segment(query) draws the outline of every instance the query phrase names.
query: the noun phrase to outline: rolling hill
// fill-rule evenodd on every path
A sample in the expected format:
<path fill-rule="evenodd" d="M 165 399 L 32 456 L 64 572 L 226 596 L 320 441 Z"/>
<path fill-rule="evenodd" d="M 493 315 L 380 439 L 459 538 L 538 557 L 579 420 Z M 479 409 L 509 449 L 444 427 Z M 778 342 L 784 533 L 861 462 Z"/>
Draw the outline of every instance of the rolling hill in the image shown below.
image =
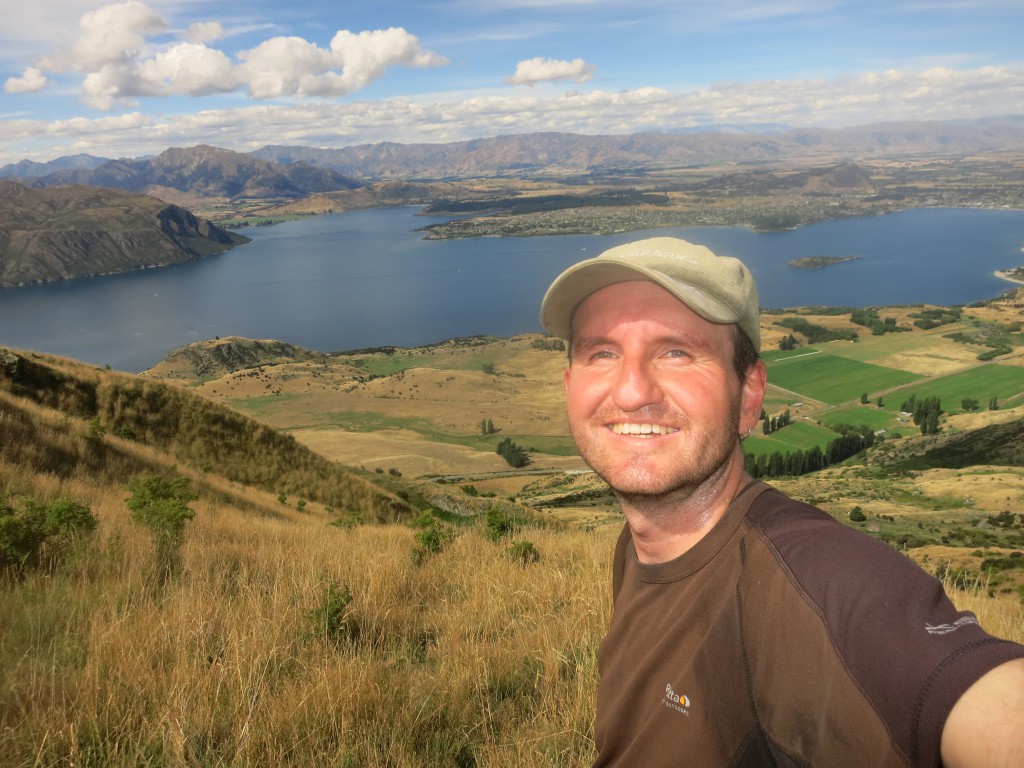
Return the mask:
<path fill-rule="evenodd" d="M 13 181 L 0 181 L 0 287 L 113 273 L 154 266 L 185 262 L 220 252 L 250 241 L 245 237 L 229 231 L 176 205 L 170 205 L 154 197 L 95 187 L 75 186 L 33 189 Z"/>

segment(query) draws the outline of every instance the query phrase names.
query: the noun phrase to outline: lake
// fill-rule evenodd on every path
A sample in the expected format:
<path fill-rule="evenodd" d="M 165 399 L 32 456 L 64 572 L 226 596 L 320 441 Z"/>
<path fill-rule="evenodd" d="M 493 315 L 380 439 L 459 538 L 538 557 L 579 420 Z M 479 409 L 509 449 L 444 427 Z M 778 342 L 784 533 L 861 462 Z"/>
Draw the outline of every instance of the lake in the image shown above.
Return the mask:
<path fill-rule="evenodd" d="M 0 290 L 0 346 L 48 352 L 135 373 L 152 366 L 175 348 L 190 342 L 228 335 L 276 339 L 324 352 L 388 345 L 411 347 L 476 333 L 503 336 L 539 330 L 539 301 L 551 280 L 569 264 L 623 242 L 661 234 L 682 237 L 745 260 L 757 280 L 763 308 L 812 305 L 865 306 L 920 303 L 964 304 L 995 297 L 1013 286 L 993 276 L 995 270 L 1024 265 L 1024 211 L 965 209 L 923 209 L 876 217 L 829 221 L 779 233 L 757 233 L 741 227 L 684 227 L 618 234 L 428 241 L 414 229 L 442 219 L 417 216 L 418 208 L 405 207 L 345 212 L 246 230 L 253 243 L 189 264 L 117 275 Z M 787 261 L 811 256 L 860 257 L 818 269 L 795 269 Z"/>

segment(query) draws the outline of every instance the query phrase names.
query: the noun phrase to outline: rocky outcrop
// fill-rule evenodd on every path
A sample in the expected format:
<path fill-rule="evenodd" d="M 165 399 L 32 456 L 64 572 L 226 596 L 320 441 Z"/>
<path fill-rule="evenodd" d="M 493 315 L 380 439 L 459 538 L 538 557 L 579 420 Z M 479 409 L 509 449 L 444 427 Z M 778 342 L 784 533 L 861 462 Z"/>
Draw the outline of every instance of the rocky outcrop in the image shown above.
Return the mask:
<path fill-rule="evenodd" d="M 174 350 L 159 364 L 146 373 L 151 376 L 166 378 L 203 378 L 220 376 L 237 371 L 255 368 L 259 366 L 306 362 L 327 362 L 328 355 L 276 340 L 257 340 L 234 336 L 192 343 Z"/>

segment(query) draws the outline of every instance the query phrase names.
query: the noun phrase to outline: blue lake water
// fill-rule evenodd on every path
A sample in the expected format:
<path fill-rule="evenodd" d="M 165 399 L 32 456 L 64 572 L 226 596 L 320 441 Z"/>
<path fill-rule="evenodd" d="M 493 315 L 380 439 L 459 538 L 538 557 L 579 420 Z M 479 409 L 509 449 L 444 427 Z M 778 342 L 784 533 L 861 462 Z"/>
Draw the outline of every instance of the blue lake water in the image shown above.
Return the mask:
<path fill-rule="evenodd" d="M 619 243 L 654 235 L 676 235 L 746 261 L 758 283 L 763 308 L 814 305 L 864 306 L 919 303 L 966 304 L 996 296 L 1013 286 L 993 276 L 995 270 L 1024 265 L 1024 211 L 929 208 L 876 217 L 830 221 L 780 233 L 758 233 L 740 227 L 687 227 L 608 235 L 427 241 L 415 229 L 436 220 L 419 216 L 415 207 L 346 212 L 247 230 L 253 243 L 189 264 L 104 277 L 0 290 L 0 346 L 53 353 L 128 371 L 142 371 L 185 343 L 227 335 L 275 339 L 326 352 L 381 345 L 414 346 L 473 334 L 509 335 L 540 330 L 537 307 L 547 285 L 564 267 Z M 853 255 L 859 259 L 818 269 L 794 269 L 785 263 L 797 257 Z"/>

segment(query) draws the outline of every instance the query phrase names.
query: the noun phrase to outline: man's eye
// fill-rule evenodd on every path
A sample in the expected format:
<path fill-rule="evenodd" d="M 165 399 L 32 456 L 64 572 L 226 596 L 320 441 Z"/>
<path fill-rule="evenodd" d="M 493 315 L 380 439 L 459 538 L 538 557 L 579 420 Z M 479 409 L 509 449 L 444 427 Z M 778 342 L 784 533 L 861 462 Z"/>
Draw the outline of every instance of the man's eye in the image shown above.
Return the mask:
<path fill-rule="evenodd" d="M 670 358 L 681 359 L 690 357 L 689 353 L 684 350 L 680 349 L 675 349 L 667 351 L 666 356 Z"/>

